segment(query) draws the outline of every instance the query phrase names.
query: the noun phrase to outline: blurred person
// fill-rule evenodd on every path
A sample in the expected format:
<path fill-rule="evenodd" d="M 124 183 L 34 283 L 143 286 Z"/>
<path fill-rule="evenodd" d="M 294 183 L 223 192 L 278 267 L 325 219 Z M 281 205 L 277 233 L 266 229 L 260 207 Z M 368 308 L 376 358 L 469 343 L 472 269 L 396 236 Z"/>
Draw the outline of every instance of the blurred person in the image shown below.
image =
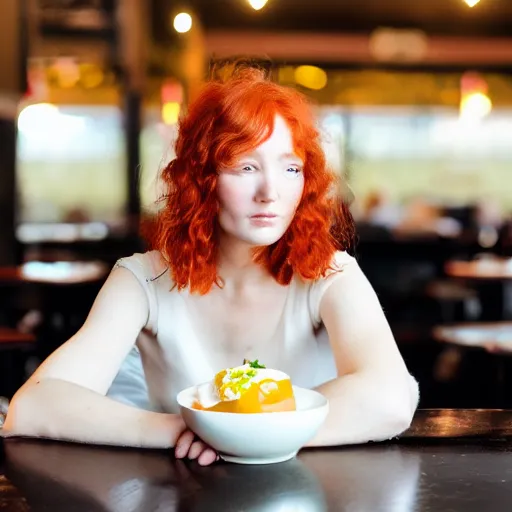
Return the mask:
<path fill-rule="evenodd" d="M 475 233 L 479 245 L 484 249 L 495 250 L 499 241 L 500 231 L 503 221 L 503 215 L 499 204 L 492 198 L 488 197 L 479 199 L 474 206 L 473 217 L 473 229 L 477 232 Z"/>
<path fill-rule="evenodd" d="M 461 223 L 452 217 L 444 215 L 441 208 L 437 205 L 423 197 L 417 196 L 410 200 L 405 207 L 401 221 L 395 226 L 394 233 L 404 235 L 430 235 L 441 236 L 449 238 L 457 236 L 461 233 L 462 229 Z"/>
<path fill-rule="evenodd" d="M 482 198 L 477 202 L 475 212 L 475 223 L 481 228 L 490 227 L 499 230 L 503 223 L 503 212 L 498 202 L 492 198 Z"/>
<path fill-rule="evenodd" d="M 76 208 L 72 208 L 65 212 L 62 221 L 63 223 L 78 224 L 83 224 L 91 222 L 92 220 L 87 210 L 83 208 L 78 207 Z"/>
<path fill-rule="evenodd" d="M 294 384 L 316 389 L 330 400 L 330 412 L 324 425 L 308 446 L 332 446 L 390 439 L 408 428 L 418 403 L 418 387 L 405 366 L 376 295 L 350 251 L 353 245 L 354 225 L 347 206 L 334 195 L 335 177 L 327 168 L 310 106 L 300 93 L 272 83 L 259 70 L 242 68 L 228 79 L 208 82 L 181 120 L 175 158 L 161 173 L 167 189 L 152 235 L 153 250 L 121 259 L 114 267 L 81 329 L 43 363 L 12 399 L 3 430 L 3 436 L 33 436 L 87 443 L 175 449 L 175 457 L 197 459 L 200 465 L 212 464 L 219 456 L 186 428 L 175 397 L 182 389 L 209 380 L 219 369 L 239 365 L 244 358 L 256 358 L 289 374 Z M 117 387 L 119 401 L 106 396 L 121 367 L 133 355 L 133 375 L 127 375 L 126 392 L 136 387 L 141 395 L 132 401 L 143 403 L 146 393 L 150 401 L 147 410 L 122 403 L 123 386 Z M 317 332 L 323 331 L 327 346 L 323 347 Z M 143 371 L 136 369 L 139 356 Z"/>
<path fill-rule="evenodd" d="M 393 228 L 401 222 L 403 213 L 401 207 L 397 204 L 393 203 L 388 193 L 383 189 L 371 191 L 366 197 L 363 206 L 362 218 L 361 220 L 373 225 L 385 227 L 389 229 Z"/>

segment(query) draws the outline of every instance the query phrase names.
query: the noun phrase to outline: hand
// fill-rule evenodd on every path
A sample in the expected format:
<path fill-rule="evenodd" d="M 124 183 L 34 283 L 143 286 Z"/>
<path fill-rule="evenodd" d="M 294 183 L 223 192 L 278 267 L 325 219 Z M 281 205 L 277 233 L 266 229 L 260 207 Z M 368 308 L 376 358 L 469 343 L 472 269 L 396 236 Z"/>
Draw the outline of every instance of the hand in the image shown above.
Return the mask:
<path fill-rule="evenodd" d="M 185 430 L 178 439 L 175 449 L 175 457 L 178 459 L 187 458 L 191 460 L 197 459 L 198 463 L 202 466 L 207 466 L 219 460 L 217 452 L 195 436 L 193 432 L 189 430 Z"/>

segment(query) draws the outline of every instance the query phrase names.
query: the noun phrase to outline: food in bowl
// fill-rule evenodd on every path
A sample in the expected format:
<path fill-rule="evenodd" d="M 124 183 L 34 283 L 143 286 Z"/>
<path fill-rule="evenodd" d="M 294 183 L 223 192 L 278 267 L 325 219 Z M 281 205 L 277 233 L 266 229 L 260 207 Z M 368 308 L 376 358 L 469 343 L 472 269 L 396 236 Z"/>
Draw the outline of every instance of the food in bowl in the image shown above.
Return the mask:
<path fill-rule="evenodd" d="M 217 373 L 212 381 L 197 386 L 197 395 L 192 405 L 194 409 L 218 412 L 241 413 L 263 413 L 291 411 L 296 410 L 296 402 L 290 377 L 282 371 L 267 368 L 258 361 L 249 361 L 245 360 L 243 365 L 222 370 Z"/>
<path fill-rule="evenodd" d="M 328 400 L 322 395 L 314 390 L 293 386 L 296 409 L 277 413 L 238 414 L 211 412 L 207 410 L 199 410 L 194 407 L 198 397 L 197 386 L 192 386 L 181 391 L 177 397 L 181 415 L 187 427 L 206 443 L 216 450 L 224 461 L 242 464 L 267 464 L 280 462 L 291 459 L 318 431 L 327 416 L 329 407 Z"/>

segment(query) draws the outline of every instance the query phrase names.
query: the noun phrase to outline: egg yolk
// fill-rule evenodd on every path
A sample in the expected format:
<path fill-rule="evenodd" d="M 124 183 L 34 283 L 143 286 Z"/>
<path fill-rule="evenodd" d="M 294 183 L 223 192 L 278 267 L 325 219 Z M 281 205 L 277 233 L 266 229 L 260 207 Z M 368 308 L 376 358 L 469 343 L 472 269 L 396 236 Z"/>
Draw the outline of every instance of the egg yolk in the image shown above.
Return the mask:
<path fill-rule="evenodd" d="M 220 372 L 215 379 L 215 384 L 223 400 L 211 407 L 207 408 L 202 407 L 198 402 L 193 403 L 193 408 L 203 410 L 219 412 L 242 413 L 252 413 L 275 412 L 291 411 L 296 410 L 296 404 L 292 384 L 290 379 L 281 380 L 265 379 L 259 382 L 253 382 L 248 389 L 244 391 L 238 399 L 232 400 L 226 400 L 223 396 L 223 392 L 222 379 L 226 372 Z"/>

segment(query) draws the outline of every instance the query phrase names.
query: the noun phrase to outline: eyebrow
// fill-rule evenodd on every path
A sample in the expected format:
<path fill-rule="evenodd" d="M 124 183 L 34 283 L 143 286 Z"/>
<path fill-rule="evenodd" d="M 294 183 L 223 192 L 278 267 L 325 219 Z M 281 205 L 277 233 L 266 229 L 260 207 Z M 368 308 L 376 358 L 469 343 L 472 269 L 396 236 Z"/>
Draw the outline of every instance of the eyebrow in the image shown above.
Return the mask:
<path fill-rule="evenodd" d="M 303 163 L 303 159 L 299 156 L 296 154 L 292 152 L 287 152 L 289 153 L 284 153 L 280 155 L 279 156 L 279 160 L 283 161 L 284 160 L 293 160 L 298 162 Z M 260 152 L 258 148 L 251 153 L 243 156 L 242 158 L 246 157 L 247 158 L 257 158 L 260 156 Z"/>
<path fill-rule="evenodd" d="M 302 160 L 299 156 L 294 153 L 287 153 L 280 155 L 279 159 L 280 158 L 282 160 L 289 159 L 296 160 L 302 162 Z"/>

